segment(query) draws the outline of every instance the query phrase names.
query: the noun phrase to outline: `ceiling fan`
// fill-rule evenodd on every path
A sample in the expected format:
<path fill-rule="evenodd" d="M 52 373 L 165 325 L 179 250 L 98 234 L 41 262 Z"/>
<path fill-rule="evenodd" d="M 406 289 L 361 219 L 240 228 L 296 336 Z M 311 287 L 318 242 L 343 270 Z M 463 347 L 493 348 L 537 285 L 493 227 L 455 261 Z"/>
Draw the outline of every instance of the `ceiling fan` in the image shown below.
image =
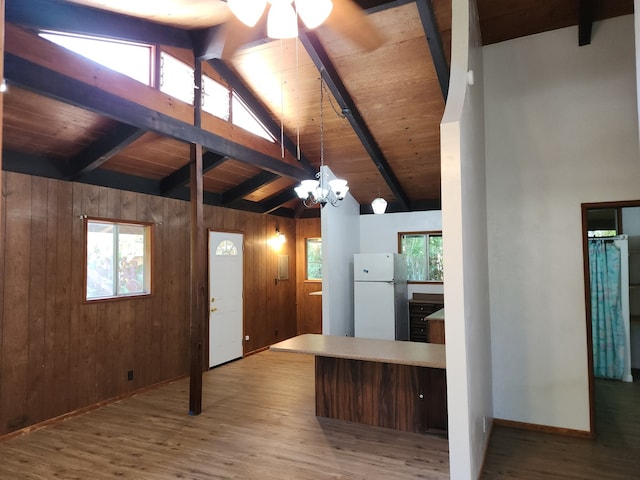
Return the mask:
<path fill-rule="evenodd" d="M 255 35 L 255 30 L 265 22 L 267 35 L 271 38 L 295 38 L 298 34 L 298 16 L 307 29 L 313 29 L 321 25 L 325 25 L 362 48 L 369 51 L 374 50 L 384 42 L 384 38 L 380 31 L 374 26 L 360 6 L 352 0 L 227 0 L 227 5 L 233 14 L 224 27 L 225 45 L 222 55 L 223 59 L 229 59 L 244 44 L 248 43 Z"/>

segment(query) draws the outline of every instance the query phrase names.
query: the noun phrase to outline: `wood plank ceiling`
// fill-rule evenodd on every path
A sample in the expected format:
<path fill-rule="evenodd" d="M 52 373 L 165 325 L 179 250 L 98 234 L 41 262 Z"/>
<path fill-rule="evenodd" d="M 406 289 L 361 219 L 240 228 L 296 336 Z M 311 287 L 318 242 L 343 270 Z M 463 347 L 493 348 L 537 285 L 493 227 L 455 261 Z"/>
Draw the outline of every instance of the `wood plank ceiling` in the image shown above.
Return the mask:
<path fill-rule="evenodd" d="M 4 169 L 188 199 L 186 168 L 189 158 L 189 142 L 198 139 L 206 146 L 204 184 L 206 203 L 286 216 L 309 215 L 294 196 L 292 187 L 318 170 L 321 155 L 320 126 L 320 70 L 324 80 L 324 161 L 337 175 L 348 180 L 352 194 L 367 214 L 371 200 L 380 195 L 390 202 L 389 212 L 440 208 L 440 161 L 439 128 L 447 94 L 451 33 L 451 0 L 358 1 L 374 28 L 383 38 L 382 45 L 370 52 L 345 37 L 345 31 L 324 26 L 312 31 L 302 31 L 298 40 L 268 41 L 258 26 L 249 42 L 232 57 L 221 59 L 219 38 L 231 15 L 224 1 L 217 0 L 168 0 L 161 2 L 135 2 L 120 0 L 6 0 L 7 50 L 5 73 L 10 88 L 4 97 Z M 66 52 L 33 34 L 41 28 L 115 37 L 152 44 L 193 65 L 195 57 L 203 59 L 203 72 L 235 89 L 278 138 L 283 131 L 287 149 L 257 138 L 207 114 L 203 114 L 204 137 L 193 127 L 193 108 L 177 100 L 132 86 L 131 80 Z M 572 25 L 580 26 L 580 44 L 589 43 L 594 20 L 632 13 L 632 0 L 516 0 L 477 0 L 484 43 L 492 43 Z M 132 91 L 140 91 L 134 103 L 124 100 Z M 70 76 L 87 85 L 67 81 Z M 302 156 L 294 158 L 297 144 Z M 334 0 L 338 8 L 345 0 Z"/>

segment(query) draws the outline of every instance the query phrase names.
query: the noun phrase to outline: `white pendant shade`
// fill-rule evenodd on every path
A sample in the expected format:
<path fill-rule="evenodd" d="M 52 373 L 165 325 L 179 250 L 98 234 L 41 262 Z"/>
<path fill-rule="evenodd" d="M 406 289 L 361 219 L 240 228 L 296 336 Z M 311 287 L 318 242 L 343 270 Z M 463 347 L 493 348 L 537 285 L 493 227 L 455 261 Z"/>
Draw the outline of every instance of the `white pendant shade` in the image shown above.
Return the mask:
<path fill-rule="evenodd" d="M 336 195 L 338 199 L 342 200 L 350 188 L 347 185 L 347 181 L 342 179 L 334 179 L 328 182 L 331 189 Z"/>
<path fill-rule="evenodd" d="M 265 0 L 227 0 L 227 4 L 234 15 L 242 22 L 248 26 L 251 27 L 255 26 L 257 22 L 261 17 L 265 9 L 267 1 Z"/>
<path fill-rule="evenodd" d="M 379 197 L 378 197 L 373 200 L 371 204 L 374 214 L 384 214 L 386 210 L 387 204 L 387 203 L 383 198 Z"/>
<path fill-rule="evenodd" d="M 296 13 L 290 0 L 269 0 L 271 4 L 267 19 L 267 35 L 271 38 L 278 39 L 295 38 L 298 34 L 298 26 Z"/>
<path fill-rule="evenodd" d="M 333 3 L 332 0 L 295 0 L 295 2 L 298 14 L 303 21 L 307 28 L 311 29 L 315 28 L 324 22 L 328 17 L 332 11 L 333 7 Z"/>

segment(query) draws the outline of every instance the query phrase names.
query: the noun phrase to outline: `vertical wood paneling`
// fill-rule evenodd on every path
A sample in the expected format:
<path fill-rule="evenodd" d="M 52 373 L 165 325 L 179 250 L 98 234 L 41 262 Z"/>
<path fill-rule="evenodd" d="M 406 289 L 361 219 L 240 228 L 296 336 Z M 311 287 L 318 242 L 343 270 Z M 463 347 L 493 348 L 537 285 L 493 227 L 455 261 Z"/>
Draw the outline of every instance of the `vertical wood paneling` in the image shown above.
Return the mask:
<path fill-rule="evenodd" d="M 137 342 L 135 323 L 136 319 L 137 305 L 144 305 L 146 300 L 130 300 L 118 302 L 121 308 L 120 314 L 119 335 L 120 343 L 122 347 L 122 353 L 120 357 L 119 370 L 117 374 L 119 391 L 127 391 L 131 390 L 133 386 L 133 382 L 128 380 L 127 374 L 129 370 L 133 370 L 135 379 L 135 354 Z M 124 220 L 141 221 L 141 217 L 138 212 L 138 198 L 144 197 L 132 192 L 123 191 L 121 194 L 121 204 L 120 219 Z"/>
<path fill-rule="evenodd" d="M 45 347 L 46 331 L 45 327 L 46 307 L 47 249 L 44 241 L 47 222 L 47 205 L 48 183 L 46 179 L 33 177 L 32 184 L 31 232 L 39 232 L 39 235 L 32 235 L 33 240 L 30 246 L 30 268 L 28 338 L 28 360 L 29 364 L 27 379 L 27 410 L 30 414 L 31 421 L 36 422 L 44 420 L 44 385 Z"/>
<path fill-rule="evenodd" d="M 0 435 L 158 382 L 187 374 L 189 362 L 189 230 L 187 202 L 118 191 L 102 187 L 41 179 L 14 173 L 5 173 L 2 186 L 7 195 L 0 242 L 4 247 L 0 261 Z M 243 232 L 245 240 L 244 331 L 252 337 L 244 346 L 245 353 L 261 349 L 274 341 L 294 334 L 296 330 L 296 262 L 295 221 L 216 207 L 205 206 L 205 228 Z M 84 303 L 84 225 L 82 216 L 154 222 L 153 253 L 153 294 L 150 298 Z M 275 285 L 277 254 L 267 246 L 267 239 L 275 233 L 276 222 L 288 240 L 284 252 L 290 256 L 290 279 Z M 127 381 L 127 370 L 134 370 L 134 382 Z"/>
<path fill-rule="evenodd" d="M 47 218 L 45 240 L 45 244 L 47 252 L 46 263 L 46 291 L 45 306 L 46 310 L 45 327 L 45 389 L 44 414 L 46 419 L 56 415 L 54 397 L 57 387 L 54 377 L 54 366 L 56 331 L 56 302 L 55 291 L 57 280 L 56 270 L 57 260 L 57 245 L 58 241 L 57 234 L 58 189 L 60 182 L 50 180 L 47 195 Z M 15 175 L 7 175 L 6 183 L 12 183 Z"/>
<path fill-rule="evenodd" d="M 2 398 L 0 402 L 0 428 L 8 430 L 15 429 L 28 424 L 30 415 L 26 410 L 26 404 L 28 380 L 28 333 L 29 277 L 24 273 L 29 272 L 30 264 L 31 216 L 31 178 L 22 176 L 6 188 L 6 216 L 5 240 L 6 244 L 3 318 L 11 320 L 3 323 L 2 352 L 5 359 L 2 364 Z"/>
<path fill-rule="evenodd" d="M 72 184 L 67 182 L 60 182 L 58 186 L 58 208 L 56 220 L 57 249 L 55 250 L 56 260 L 55 274 L 56 278 L 55 291 L 55 326 L 56 336 L 54 342 L 54 385 L 62 390 L 54 396 L 54 413 L 59 415 L 70 410 L 71 381 L 69 376 L 71 369 L 70 359 L 71 349 L 75 347 L 71 343 L 69 318 L 71 301 L 70 291 L 72 263 L 71 251 L 72 219 Z"/>
<path fill-rule="evenodd" d="M 164 267 L 164 258 L 169 258 L 169 254 L 165 254 L 167 247 L 163 233 L 167 229 L 163 222 L 164 216 L 163 207 L 168 203 L 157 197 L 152 197 L 148 200 L 151 207 L 152 222 L 154 221 L 152 278 L 153 298 L 151 310 L 151 316 L 147 321 L 150 333 L 146 342 L 149 353 L 144 363 L 137 363 L 138 368 L 144 368 L 146 373 L 139 375 L 140 380 L 148 378 L 147 382 L 140 385 L 148 385 L 158 382 L 164 378 L 162 361 L 164 349 L 163 326 L 162 318 L 165 313 L 166 296 L 161 293 L 166 291 L 167 280 Z"/>

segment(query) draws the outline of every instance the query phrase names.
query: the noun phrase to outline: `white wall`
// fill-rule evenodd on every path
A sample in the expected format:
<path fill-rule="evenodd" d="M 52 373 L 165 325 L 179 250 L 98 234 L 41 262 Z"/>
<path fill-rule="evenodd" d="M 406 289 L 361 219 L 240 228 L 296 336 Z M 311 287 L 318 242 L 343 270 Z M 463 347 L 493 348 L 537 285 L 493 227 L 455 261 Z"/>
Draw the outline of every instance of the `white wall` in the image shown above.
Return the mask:
<path fill-rule="evenodd" d="M 452 53 L 449 95 L 441 128 L 442 216 L 444 245 L 444 281 L 447 376 L 449 425 L 450 478 L 454 480 L 478 478 L 488 443 L 489 430 L 484 428 L 492 419 L 491 347 L 488 280 L 485 161 L 483 95 L 483 65 L 479 26 L 475 1 L 452 0 Z M 473 71 L 476 82 L 472 85 L 467 85 L 468 70 Z"/>
<path fill-rule="evenodd" d="M 640 162 L 638 151 L 633 15 L 595 23 L 591 46 L 578 47 L 577 27 L 558 30 L 484 47 L 486 153 L 494 413 L 496 418 L 585 431 L 589 430 L 588 382 L 581 218 L 581 203 L 639 199 Z"/>
<path fill-rule="evenodd" d="M 358 252 L 360 240 L 358 227 L 360 207 L 349 193 L 337 208 L 327 204 L 322 210 L 321 215 L 322 249 L 323 256 L 322 309 L 322 332 L 326 335 L 346 335 L 353 336 L 354 332 L 353 309 L 353 255 Z M 330 179 L 335 176 L 326 166 Z"/>
<path fill-rule="evenodd" d="M 434 211 L 389 213 L 382 215 L 360 215 L 360 253 L 385 253 L 398 251 L 398 232 L 433 231 L 442 231 L 442 217 L 441 210 Z M 426 293 L 443 293 L 443 284 L 408 284 L 408 295 L 410 299 L 415 292 Z"/>

